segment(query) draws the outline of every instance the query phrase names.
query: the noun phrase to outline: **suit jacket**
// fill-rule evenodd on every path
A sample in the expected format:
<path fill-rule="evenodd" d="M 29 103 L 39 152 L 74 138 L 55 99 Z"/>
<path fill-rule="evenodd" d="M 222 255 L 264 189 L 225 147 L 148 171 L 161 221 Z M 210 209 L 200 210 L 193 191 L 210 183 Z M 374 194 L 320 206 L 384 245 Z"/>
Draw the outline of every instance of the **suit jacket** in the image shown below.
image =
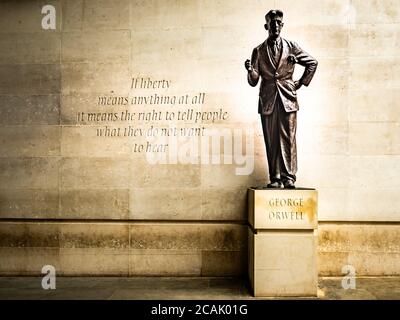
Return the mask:
<path fill-rule="evenodd" d="M 292 78 L 296 62 L 306 68 L 300 80 L 304 86 L 308 86 L 316 70 L 318 62 L 312 57 L 298 46 L 297 43 L 282 38 L 281 51 L 278 65 L 275 64 L 272 54 L 266 40 L 253 50 L 251 61 L 253 71 L 248 73 L 248 81 L 251 86 L 256 86 L 261 76 L 261 81 L 259 97 L 259 106 L 258 111 L 260 114 L 267 115 L 271 114 L 276 103 L 276 99 L 280 98 L 286 111 L 291 112 L 297 111 L 299 108 L 295 86 Z"/>

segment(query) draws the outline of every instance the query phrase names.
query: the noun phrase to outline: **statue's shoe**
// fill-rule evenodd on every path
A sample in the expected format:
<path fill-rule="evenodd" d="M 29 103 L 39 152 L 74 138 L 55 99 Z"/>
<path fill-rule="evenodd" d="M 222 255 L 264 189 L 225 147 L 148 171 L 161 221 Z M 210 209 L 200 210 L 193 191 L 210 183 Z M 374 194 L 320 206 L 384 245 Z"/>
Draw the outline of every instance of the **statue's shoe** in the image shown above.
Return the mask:
<path fill-rule="evenodd" d="M 283 188 L 283 186 L 282 182 L 278 181 L 277 181 L 267 184 L 267 188 Z"/>
<path fill-rule="evenodd" d="M 290 180 L 288 180 L 284 182 L 284 188 L 287 189 L 295 189 L 295 185 L 294 181 Z"/>

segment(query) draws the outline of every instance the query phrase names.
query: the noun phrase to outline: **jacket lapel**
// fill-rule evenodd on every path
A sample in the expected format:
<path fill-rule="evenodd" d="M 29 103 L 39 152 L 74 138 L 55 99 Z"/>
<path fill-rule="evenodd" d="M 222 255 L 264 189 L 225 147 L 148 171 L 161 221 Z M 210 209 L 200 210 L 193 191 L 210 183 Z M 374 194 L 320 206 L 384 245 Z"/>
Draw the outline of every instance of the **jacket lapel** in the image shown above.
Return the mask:
<path fill-rule="evenodd" d="M 279 69 L 281 66 L 283 62 L 287 57 L 289 52 L 289 50 L 288 46 L 286 42 L 282 37 L 281 40 L 281 48 L 282 46 L 281 54 L 278 65 L 276 69 Z"/>
<path fill-rule="evenodd" d="M 271 56 L 271 54 L 267 41 L 267 39 L 264 43 L 263 48 L 264 46 L 263 51 L 264 53 L 267 58 L 266 61 L 268 61 L 270 65 L 271 65 L 274 70 L 274 72 L 277 68 L 276 64 L 275 64 L 274 60 Z"/>

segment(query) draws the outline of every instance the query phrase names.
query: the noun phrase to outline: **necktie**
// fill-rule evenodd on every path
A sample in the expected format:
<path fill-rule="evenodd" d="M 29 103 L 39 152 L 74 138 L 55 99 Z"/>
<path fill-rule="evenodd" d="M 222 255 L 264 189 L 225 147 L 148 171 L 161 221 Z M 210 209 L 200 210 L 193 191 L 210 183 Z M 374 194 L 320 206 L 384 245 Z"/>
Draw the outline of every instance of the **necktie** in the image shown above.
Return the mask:
<path fill-rule="evenodd" d="M 276 56 L 278 52 L 278 41 L 274 41 L 272 45 L 272 51 L 274 56 Z"/>

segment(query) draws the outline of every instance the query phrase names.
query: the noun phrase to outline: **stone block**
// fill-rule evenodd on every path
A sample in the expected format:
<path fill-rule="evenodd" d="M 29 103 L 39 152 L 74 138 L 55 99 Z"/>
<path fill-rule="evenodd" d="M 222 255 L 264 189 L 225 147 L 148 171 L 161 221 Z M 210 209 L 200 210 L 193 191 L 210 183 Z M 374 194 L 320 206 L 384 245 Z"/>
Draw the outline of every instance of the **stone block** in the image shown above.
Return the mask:
<path fill-rule="evenodd" d="M 48 33 L 43 32 L 41 33 L 10 33 L 4 34 L 0 33 L 0 64 L 55 64 L 60 62 L 60 58 L 61 38 L 59 33 L 47 32 Z"/>
<path fill-rule="evenodd" d="M 300 153 L 298 156 L 298 166 L 302 169 L 298 172 L 297 181 L 297 186 L 314 185 L 319 188 L 321 187 L 326 188 L 347 188 L 349 184 L 349 179 L 341 177 L 349 177 L 353 175 L 352 171 L 350 169 L 350 161 L 351 161 L 347 155 L 321 155 L 317 157 L 312 154 L 306 154 Z"/>
<path fill-rule="evenodd" d="M 317 93 L 319 90 L 323 90 L 327 88 L 332 88 L 342 90 L 349 88 L 350 67 L 351 65 L 348 59 L 333 57 L 328 58 L 318 58 L 318 67 L 317 71 L 314 76 L 311 84 L 313 92 Z M 331 70 L 341 70 L 341 72 L 331 72 Z M 352 79 L 353 83 L 356 80 Z M 350 82 L 350 87 L 352 84 Z"/>
<path fill-rule="evenodd" d="M 174 250 L 138 250 L 130 250 L 129 261 L 129 275 L 132 276 L 201 276 L 201 255 L 200 251 Z"/>
<path fill-rule="evenodd" d="M 55 94 L 60 92 L 61 88 L 61 78 L 60 65 L 56 64 L 20 64 L 16 65 L 0 65 L 0 94 L 5 94 L 9 95 L 12 94 L 16 95 L 33 94 Z"/>
<path fill-rule="evenodd" d="M 211 59 L 198 59 L 196 69 L 197 70 L 194 84 L 201 88 L 202 91 L 207 92 L 231 92 L 232 88 L 238 88 L 240 95 L 242 90 L 249 92 L 255 92 L 246 83 L 246 76 L 238 65 L 238 61 L 235 59 L 226 59 L 215 57 Z M 244 57 L 245 58 L 250 58 L 252 50 L 251 46 Z M 224 74 L 224 82 L 221 81 L 221 74 Z M 256 112 L 257 105 L 253 105 L 255 112 Z M 203 79 L 207 79 L 207 81 L 201 80 Z M 258 42 L 255 46 L 259 44 Z"/>
<path fill-rule="evenodd" d="M 199 224 L 179 223 L 174 224 L 172 223 L 153 223 L 149 224 L 134 224 L 130 226 L 130 248 L 134 249 L 173 250 L 198 250 L 202 249 L 202 232 L 205 228 Z"/>
<path fill-rule="evenodd" d="M 129 190 L 125 189 L 61 189 L 60 194 L 60 215 L 65 219 L 120 219 L 125 220 L 129 218 Z"/>
<path fill-rule="evenodd" d="M 349 203 L 349 189 L 345 188 L 326 187 L 324 188 L 318 188 L 318 220 L 321 221 L 336 221 L 334 220 L 341 221 L 346 220 L 349 215 L 348 209 Z"/>
<path fill-rule="evenodd" d="M 45 33 L 54 33 L 60 31 L 61 20 L 60 16 L 56 16 L 56 30 L 46 30 L 42 29 L 41 21 L 44 16 L 41 12 L 43 5 L 51 5 L 55 7 L 57 13 L 61 12 L 61 5 L 59 0 L 52 0 L 44 2 L 40 0 L 35 0 L 33 1 L 20 1 L 16 2 L 10 1 L 2 1 L 0 4 L 0 33 L 34 33 L 38 32 Z"/>
<path fill-rule="evenodd" d="M 136 188 L 130 190 L 130 218 L 134 219 L 157 220 L 199 220 L 201 217 L 201 190 L 196 188 L 190 188 L 186 189 L 182 188 L 160 189 L 142 189 Z M 155 201 L 155 197 L 157 197 L 157 201 Z"/>
<path fill-rule="evenodd" d="M 172 62 L 176 59 L 186 60 L 187 57 L 196 57 L 200 51 L 201 35 L 201 29 L 199 28 L 187 27 L 189 28 L 167 28 L 157 29 L 157 33 L 152 29 L 136 30 L 131 34 L 132 52 L 132 61 L 136 63 L 141 63 L 148 64 L 149 62 L 158 63 L 161 56 L 164 61 Z"/>
<path fill-rule="evenodd" d="M 218 276 L 243 276 L 246 272 L 247 253 L 244 249 L 243 251 L 202 251 L 202 264 L 201 275 L 209 277 Z"/>
<path fill-rule="evenodd" d="M 56 157 L 33 157 L 31 158 L 0 158 L 0 185 L 5 186 L 10 189 L 13 188 L 40 189 L 47 189 L 58 188 L 59 182 L 59 161 L 61 160 Z"/>
<path fill-rule="evenodd" d="M 23 124 L 30 125 L 58 125 L 60 122 L 60 95 L 0 95 L 0 105 L 2 106 L 0 109 L 0 125 L 19 125 Z"/>
<path fill-rule="evenodd" d="M 297 141 L 298 149 L 303 151 L 303 153 L 317 155 L 321 154 L 328 155 L 348 155 L 348 143 L 349 129 L 348 123 L 326 123 L 322 125 L 317 124 L 303 125 L 298 128 L 297 135 Z"/>
<path fill-rule="evenodd" d="M 284 18 L 288 25 L 309 25 L 311 20 L 313 25 L 319 26 L 334 25 L 345 25 L 348 23 L 349 3 L 348 1 L 336 0 L 329 0 L 316 2 L 312 0 L 304 0 L 296 2 L 295 3 L 289 0 L 276 0 L 273 7 L 280 8 L 284 13 Z"/>
<path fill-rule="evenodd" d="M 59 257 L 59 248 L 36 248 L 14 247 L 0 247 L 0 253 L 1 257 L 0 262 L 0 276 L 35 276 L 42 275 L 41 273 L 43 266 L 48 265 L 55 266 L 56 272 L 61 270 L 61 267 Z M 37 285 L 40 286 L 40 281 Z"/>
<path fill-rule="evenodd" d="M 316 90 L 310 87 L 298 91 L 298 97 L 301 108 L 297 115 L 298 117 L 298 129 L 300 129 L 304 126 L 312 123 L 323 124 L 342 124 L 348 122 L 348 113 L 352 111 L 362 115 L 365 111 L 361 112 L 355 108 L 349 108 L 349 96 L 350 94 L 348 88 L 341 88 L 327 87 Z"/>
<path fill-rule="evenodd" d="M 316 233 L 312 230 L 287 231 L 283 230 L 259 230 L 255 234 L 249 227 L 249 243 L 251 243 L 249 254 L 249 269 L 251 284 L 254 296 L 258 297 L 262 296 L 266 297 L 271 296 L 316 296 L 318 279 L 316 245 L 317 238 Z"/>
<path fill-rule="evenodd" d="M 400 23 L 400 10 L 398 6 L 396 0 L 387 0 L 383 1 L 369 0 L 364 1 L 362 0 L 351 0 L 351 6 L 355 13 L 355 19 L 352 23 L 361 24 L 379 24 Z"/>
<path fill-rule="evenodd" d="M 394 173 L 400 172 L 400 156 L 398 155 L 389 156 L 381 155 L 376 155 L 372 156 L 349 156 L 349 167 L 351 174 L 348 179 L 350 189 L 359 188 L 365 188 L 373 185 L 376 188 L 400 188 L 400 180 L 397 174 Z M 386 177 L 383 180 L 382 177 Z"/>
<path fill-rule="evenodd" d="M 131 164 L 129 160 L 121 158 L 108 158 L 104 157 L 94 158 L 68 158 L 66 157 L 62 159 L 61 174 L 61 186 L 64 188 L 74 189 L 91 188 L 95 189 L 107 187 L 112 189 L 119 188 L 125 189 L 129 186 L 131 175 Z"/>
<path fill-rule="evenodd" d="M 239 224 L 217 223 L 211 223 L 201 227 L 201 240 L 202 242 L 201 247 L 203 250 L 214 251 L 238 251 L 247 249 L 246 234 L 246 226 Z"/>
<path fill-rule="evenodd" d="M 400 67 L 397 63 L 397 57 L 389 57 L 381 56 L 378 58 L 372 59 L 368 57 L 364 58 L 350 58 L 348 68 L 350 77 L 349 78 L 349 88 L 355 90 L 369 90 L 370 88 L 379 89 L 394 89 L 400 87 Z M 379 69 L 379 73 L 375 71 Z"/>
<path fill-rule="evenodd" d="M 318 248 L 319 274 L 322 276 L 343 276 L 342 268 L 347 265 L 353 266 L 357 276 L 368 276 L 399 275 L 399 258 L 400 254 L 399 237 L 399 228 L 398 224 L 369 222 L 348 224 L 344 223 L 325 222 L 319 225 L 319 230 Z"/>
<path fill-rule="evenodd" d="M 234 59 L 238 56 L 245 56 L 251 54 L 252 49 L 243 45 L 239 45 L 237 44 L 247 43 L 249 39 L 254 32 L 254 29 L 250 29 L 247 25 L 246 28 L 237 24 L 228 28 L 224 25 L 220 26 L 205 26 L 200 30 L 202 30 L 200 42 L 201 45 L 200 50 L 201 57 L 206 60 L 217 59 Z"/>
<path fill-rule="evenodd" d="M 183 250 L 231 251 L 235 251 L 246 250 L 247 246 L 246 241 L 246 228 L 244 225 L 223 223 L 209 223 L 205 224 L 201 223 L 135 223 L 130 226 L 130 243 L 131 249 Z"/>
<path fill-rule="evenodd" d="M 239 220 L 244 221 L 247 219 L 246 210 L 246 206 L 247 192 L 241 187 L 237 188 L 228 188 L 202 189 L 202 209 L 201 216 L 202 220 Z M 219 205 L 224 202 L 223 206 Z"/>
<path fill-rule="evenodd" d="M 0 189 L 0 218 L 23 218 L 27 219 L 34 218 L 52 218 L 59 217 L 59 193 L 58 189 L 43 190 L 21 189 Z"/>
<path fill-rule="evenodd" d="M 86 32 L 67 32 L 62 34 L 62 62 L 98 62 L 115 61 L 128 63 L 129 62 L 130 31 L 123 30 L 119 31 Z"/>
<path fill-rule="evenodd" d="M 342 221 L 382 221 L 393 222 L 398 221 L 398 216 L 397 214 L 400 203 L 399 189 L 396 187 L 388 186 L 379 188 L 373 185 L 363 188 L 353 188 L 348 191 L 348 207 L 346 213 L 342 219 L 335 219 Z"/>
<path fill-rule="evenodd" d="M 396 104 L 400 98 L 400 91 L 397 89 L 370 87 L 366 89 L 354 90 L 349 91 L 349 105 L 356 107 L 349 108 L 348 116 L 350 122 L 362 121 L 369 122 L 400 122 L 400 111 Z M 362 106 L 362 113 L 360 110 L 357 106 Z"/>
<path fill-rule="evenodd" d="M 317 191 L 313 189 L 252 189 L 248 190 L 248 219 L 249 223 L 248 232 L 248 265 L 249 277 L 254 296 L 317 296 L 318 273 L 317 268 L 317 230 L 318 225 L 317 210 Z"/>
<path fill-rule="evenodd" d="M 264 16 L 266 13 L 267 8 L 274 8 L 274 1 L 268 0 L 262 2 L 249 0 L 241 1 L 243 0 L 233 0 L 231 1 L 199 1 L 199 14 L 201 18 L 201 22 L 205 25 L 210 26 L 225 26 L 229 28 L 233 26 L 241 26 L 246 27 L 251 26 L 260 27 L 262 32 L 262 25 L 264 22 Z"/>
<path fill-rule="evenodd" d="M 202 165 L 202 184 L 203 188 L 211 189 L 212 188 L 221 188 L 245 186 L 252 186 L 260 184 L 263 182 L 261 172 L 260 174 L 261 168 L 255 167 L 260 165 L 257 158 L 249 157 L 246 159 L 247 163 L 239 165 L 235 163 L 229 164 L 224 163 L 223 157 L 219 157 L 220 165 L 215 165 L 211 164 L 206 165 Z M 237 175 L 238 169 L 248 171 L 250 173 L 246 175 Z"/>
<path fill-rule="evenodd" d="M 130 0 L 88 0 L 84 2 L 83 29 L 88 30 L 104 30 L 109 29 L 113 30 L 120 29 L 129 29 L 130 11 Z"/>
<path fill-rule="evenodd" d="M 60 270 L 60 275 L 67 276 L 129 276 L 129 254 L 128 249 L 117 249 L 119 250 L 112 249 L 90 248 L 60 248 L 59 258 Z"/>
<path fill-rule="evenodd" d="M 84 126 L 62 126 L 61 131 L 61 146 L 62 156 L 69 157 L 129 157 L 133 151 L 133 143 L 129 138 L 119 137 L 110 137 L 98 136 L 98 130 L 104 130 L 105 125 L 97 126 L 82 125 Z M 107 127 L 111 130 L 118 127 Z M 122 128 L 120 131 L 123 132 Z"/>
<path fill-rule="evenodd" d="M 400 242 L 398 242 L 400 237 L 399 228 L 396 224 L 385 223 L 379 224 L 375 223 L 353 224 L 336 223 L 332 222 L 327 222 L 322 224 L 321 224 L 319 232 L 319 250 L 323 252 L 349 252 L 353 251 L 358 252 L 378 253 L 383 251 L 382 248 L 385 248 L 385 252 L 400 253 Z"/>
<path fill-rule="evenodd" d="M 200 165 L 194 164 L 151 164 L 144 160 L 142 164 L 136 163 L 137 174 L 134 178 L 131 183 L 133 187 L 146 188 L 154 189 L 155 188 L 165 189 L 176 188 L 192 188 L 196 189 L 200 187 L 201 181 L 201 170 Z"/>
<path fill-rule="evenodd" d="M 60 156 L 60 128 L 56 126 L 2 126 L 0 129 L 0 147 L 3 157 L 21 157 Z"/>
<path fill-rule="evenodd" d="M 61 0 L 62 6 L 62 31 L 82 30 L 83 12 L 83 0 Z"/>
<path fill-rule="evenodd" d="M 269 189 L 265 190 L 252 188 L 248 190 L 248 217 L 250 225 L 255 229 L 294 229 L 311 230 L 316 229 L 318 224 L 317 211 L 317 191 L 313 189 L 297 189 L 293 190 L 283 189 Z"/>
<path fill-rule="evenodd" d="M 400 124 L 397 122 L 353 122 L 349 124 L 349 149 L 350 155 L 400 155 L 400 139 L 398 138 L 400 135 Z"/>
<path fill-rule="evenodd" d="M 195 0 L 183 0 L 178 2 L 174 0 L 151 0 L 146 2 L 132 1 L 130 3 L 130 26 L 132 30 L 148 29 L 177 28 L 183 28 L 187 29 L 189 27 L 202 25 L 199 13 L 199 1 Z"/>
<path fill-rule="evenodd" d="M 349 33 L 349 55 L 352 57 L 368 57 L 372 58 L 384 56 L 388 57 L 389 56 L 396 57 L 398 52 L 397 48 L 396 41 L 400 35 L 398 24 L 391 24 L 387 23 L 377 24 L 369 24 L 358 24 L 350 28 Z M 371 18 L 375 18 L 377 11 Z M 385 48 L 384 52 L 380 49 L 384 47 Z M 382 1 L 383 4 L 386 1 Z"/>
<path fill-rule="evenodd" d="M 129 29 L 130 10 L 129 5 L 129 0 L 113 0 L 109 1 L 101 0 L 90 0 L 86 1 L 78 0 L 63 0 L 62 4 L 63 8 L 62 16 L 63 22 L 62 27 L 64 31 L 69 31 L 82 30 L 86 31 L 109 30 L 114 30 Z"/>
<path fill-rule="evenodd" d="M 126 64 L 105 62 L 99 63 L 84 63 L 73 62 L 69 63 L 63 63 L 61 66 L 62 81 L 61 82 L 62 94 L 66 94 L 91 93 L 98 92 L 102 95 L 109 93 L 117 92 L 122 95 L 127 93 L 130 87 L 130 78 L 129 74 L 130 66 Z"/>
<path fill-rule="evenodd" d="M 287 21 L 283 29 L 282 34 L 284 38 L 294 41 L 304 50 L 309 53 L 318 60 L 322 58 L 342 57 L 343 59 L 347 59 L 348 53 L 349 40 L 348 37 L 348 24 L 324 25 L 307 24 L 303 25 L 295 25 L 298 18 L 294 21 Z M 320 15 L 326 16 L 326 12 Z M 316 71 L 320 72 L 321 70 Z"/>
<path fill-rule="evenodd" d="M 64 223 L 60 225 L 60 248 L 91 248 L 109 250 L 121 250 L 129 247 L 129 226 L 125 224 L 115 223 Z"/>
<path fill-rule="evenodd" d="M 0 222 L 0 247 L 33 248 L 39 247 L 55 248 L 59 248 L 59 225 L 51 223 L 39 223 L 31 222 L 27 223 L 23 222 Z"/>

